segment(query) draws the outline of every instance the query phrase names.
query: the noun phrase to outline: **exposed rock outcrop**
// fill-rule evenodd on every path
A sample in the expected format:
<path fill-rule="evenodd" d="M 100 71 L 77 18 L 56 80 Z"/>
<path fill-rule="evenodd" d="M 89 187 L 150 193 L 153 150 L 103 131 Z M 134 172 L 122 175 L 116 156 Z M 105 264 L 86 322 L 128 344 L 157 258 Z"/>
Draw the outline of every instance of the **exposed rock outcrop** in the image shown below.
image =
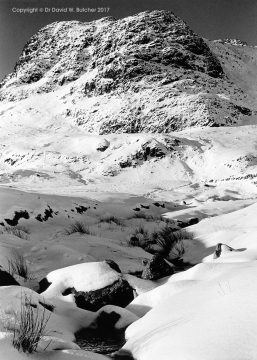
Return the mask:
<path fill-rule="evenodd" d="M 100 289 L 86 292 L 82 291 L 78 291 L 74 288 L 69 288 L 62 294 L 65 295 L 73 294 L 75 301 L 76 305 L 80 308 L 91 311 L 97 311 L 102 307 L 106 305 L 114 305 L 122 307 L 126 307 L 134 298 L 133 289 L 126 280 L 120 279 L 119 280 L 110 285 Z"/>
<path fill-rule="evenodd" d="M 157 254 L 152 257 L 152 259 L 148 260 L 144 266 L 144 267 L 141 278 L 148 280 L 156 280 L 166 276 L 173 275 L 174 273 L 174 268 L 168 261 L 164 259 L 161 255 Z"/>
<path fill-rule="evenodd" d="M 41 293 L 43 292 L 45 297 L 60 296 L 58 297 L 73 295 L 74 302 L 77 307 L 94 312 L 106 305 L 115 305 L 121 307 L 126 307 L 134 298 L 134 294 L 133 289 L 130 285 L 124 278 L 118 265 L 113 260 L 106 260 L 101 262 L 92 262 L 79 264 L 56 270 L 50 273 L 43 279 L 39 283 Z"/>

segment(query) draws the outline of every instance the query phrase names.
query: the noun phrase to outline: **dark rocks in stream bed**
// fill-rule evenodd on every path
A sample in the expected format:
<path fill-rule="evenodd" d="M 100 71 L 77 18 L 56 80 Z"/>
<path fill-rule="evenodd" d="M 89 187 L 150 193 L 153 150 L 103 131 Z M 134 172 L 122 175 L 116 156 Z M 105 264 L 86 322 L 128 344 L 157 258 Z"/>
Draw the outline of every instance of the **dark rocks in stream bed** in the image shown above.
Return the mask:
<path fill-rule="evenodd" d="M 130 351 L 129 351 L 125 349 L 122 349 L 118 351 L 119 352 L 114 353 L 111 355 L 111 359 L 116 360 L 135 360 Z"/>
<path fill-rule="evenodd" d="M 52 283 L 48 281 L 48 279 L 47 278 L 43 278 L 39 283 L 39 288 L 38 293 L 41 293 L 47 290 L 48 288 Z"/>
<path fill-rule="evenodd" d="M 174 268 L 173 264 L 171 264 L 160 255 L 158 254 L 153 256 L 151 260 L 146 260 L 144 264 L 144 268 L 142 274 L 142 279 L 151 280 L 156 280 L 162 278 L 166 276 L 169 276 L 174 274 Z"/>
<path fill-rule="evenodd" d="M 106 305 L 114 305 L 122 307 L 126 307 L 134 298 L 133 288 L 129 284 L 126 280 L 121 278 L 113 283 L 103 288 L 86 292 L 82 291 L 77 291 L 74 287 L 66 289 L 62 294 L 64 296 L 71 294 L 74 294 L 75 304 L 80 308 L 91 311 L 97 311 L 101 308 Z"/>
<path fill-rule="evenodd" d="M 141 208 L 145 209 L 149 209 L 150 207 L 150 205 L 148 205 L 140 204 Z"/>
<path fill-rule="evenodd" d="M 79 330 L 75 335 L 77 344 L 82 348 L 87 351 L 91 351 L 103 354 L 109 354 L 114 352 L 120 349 L 125 343 L 125 329 L 119 330 L 115 328 L 115 324 L 120 320 L 120 315 L 114 311 L 108 312 L 99 310 L 100 312 L 93 324 L 89 327 L 84 329 Z"/>
<path fill-rule="evenodd" d="M 99 329 L 102 332 L 106 332 L 106 330 L 110 330 L 111 331 L 114 329 L 115 325 L 120 318 L 120 314 L 119 314 L 114 311 L 108 313 L 104 311 L 102 311 L 99 315 L 96 320 L 96 325 Z"/>
<path fill-rule="evenodd" d="M 181 228 L 183 228 L 197 224 L 199 222 L 199 218 L 191 218 L 186 221 L 177 220 L 177 225 Z"/>
<path fill-rule="evenodd" d="M 41 222 L 47 221 L 49 218 L 53 218 L 53 214 L 54 212 L 52 208 L 48 205 L 49 206 L 45 209 L 44 214 L 45 215 L 39 214 L 34 218 L 37 220 Z"/>
<path fill-rule="evenodd" d="M 102 322 L 103 318 L 98 317 L 99 324 L 98 322 L 95 329 L 91 328 L 82 329 L 75 334 L 76 342 L 81 348 L 87 351 L 104 354 L 110 354 L 118 351 L 125 343 L 125 330 L 115 330 L 110 323 L 116 322 L 117 315 L 114 311 L 114 314 L 110 313 L 110 314 L 103 313 L 109 316 Z M 113 315 L 115 318 L 112 319 Z"/>
<path fill-rule="evenodd" d="M 156 202 L 152 204 L 156 206 L 156 207 L 160 207 L 165 208 L 165 204 L 163 202 L 162 204 L 158 202 Z"/>
<path fill-rule="evenodd" d="M 26 219 L 26 220 L 30 218 L 29 214 L 27 210 L 19 210 L 21 211 L 16 211 L 15 210 L 13 219 L 4 219 L 6 223 L 10 226 L 17 226 L 19 222 L 20 219 Z"/>
<path fill-rule="evenodd" d="M 12 275 L 5 271 L 1 269 L 0 270 L 0 286 L 9 286 L 14 285 L 19 286 L 20 284 L 16 281 Z"/>
<path fill-rule="evenodd" d="M 89 208 L 86 207 L 82 205 L 75 207 L 76 210 L 78 214 L 82 214 L 88 210 Z"/>

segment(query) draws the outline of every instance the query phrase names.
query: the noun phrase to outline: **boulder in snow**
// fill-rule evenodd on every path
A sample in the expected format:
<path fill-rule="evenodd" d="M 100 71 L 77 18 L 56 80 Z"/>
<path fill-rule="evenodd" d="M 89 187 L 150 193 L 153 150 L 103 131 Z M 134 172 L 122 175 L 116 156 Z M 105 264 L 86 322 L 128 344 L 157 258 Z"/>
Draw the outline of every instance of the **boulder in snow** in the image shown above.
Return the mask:
<path fill-rule="evenodd" d="M 60 297 L 64 300 L 73 298 L 77 307 L 87 310 L 96 311 L 105 305 L 114 305 L 124 307 L 128 305 L 134 298 L 133 289 L 123 277 L 117 264 L 112 259 L 100 262 L 95 262 L 79 264 L 56 270 L 48 274 L 47 277 L 40 281 L 41 292 L 44 291 L 44 297 L 47 298 Z"/>
<path fill-rule="evenodd" d="M 229 252 L 236 251 L 238 250 L 234 249 L 231 247 L 225 244 L 219 243 L 216 246 L 215 251 L 213 255 L 213 259 L 216 259 L 220 257 L 223 251 L 224 252 Z"/>
<path fill-rule="evenodd" d="M 143 271 L 142 276 L 143 279 L 150 280 L 156 280 L 166 276 L 173 275 L 174 273 L 174 268 L 172 264 L 171 264 L 160 255 L 158 254 L 153 256 L 150 260 L 146 261 Z"/>
<path fill-rule="evenodd" d="M 76 305 L 80 308 L 91 311 L 96 311 L 105 305 L 111 304 L 117 306 L 124 307 L 128 305 L 134 298 L 133 289 L 126 280 L 120 278 L 120 279 L 111 284 L 103 288 L 91 291 L 86 292 L 82 291 L 78 291 L 74 288 L 70 288 L 66 290 L 65 295 L 73 294 L 75 301 Z"/>
<path fill-rule="evenodd" d="M 102 139 L 98 144 L 96 150 L 102 152 L 103 152 L 108 149 L 109 145 L 110 147 L 110 142 L 107 140 L 106 139 Z"/>

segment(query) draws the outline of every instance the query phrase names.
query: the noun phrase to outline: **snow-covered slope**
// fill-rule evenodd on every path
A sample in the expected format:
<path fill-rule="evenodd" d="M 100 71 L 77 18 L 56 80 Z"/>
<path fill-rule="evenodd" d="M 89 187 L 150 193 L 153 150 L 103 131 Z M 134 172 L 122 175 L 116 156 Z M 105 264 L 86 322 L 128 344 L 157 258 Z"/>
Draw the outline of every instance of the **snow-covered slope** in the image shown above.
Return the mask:
<path fill-rule="evenodd" d="M 131 351 L 135 359 L 142 360 L 160 359 L 164 360 L 172 358 L 179 360 L 189 359 L 194 360 L 200 359 L 211 360 L 221 359 L 238 360 L 245 359 L 254 360 L 256 356 L 255 340 L 257 311 L 255 299 L 256 295 L 256 261 L 235 266 L 230 264 L 219 265 L 215 275 L 216 266 L 201 266 L 198 274 L 203 274 L 205 279 L 198 281 L 199 277 L 191 276 L 189 271 L 183 273 L 184 287 L 181 287 L 180 292 L 173 292 L 167 285 L 165 295 L 169 294 L 168 298 L 160 298 L 158 304 L 144 317 L 130 326 L 126 332 L 128 341 L 124 348 Z M 179 280 L 173 277 L 170 285 L 174 284 Z M 195 281 L 193 285 L 188 279 Z"/>
<path fill-rule="evenodd" d="M 63 129 L 57 131 L 34 129 L 30 136 L 25 135 L 16 133 L 17 138 L 12 136 L 10 131 L 9 135 L 2 135 L 2 149 L 0 161 L 1 174 L 0 179 L 2 185 L 18 187 L 28 192 L 32 190 L 37 192 L 67 195 L 67 186 L 69 190 L 69 195 L 78 196 L 91 195 L 98 192 L 130 193 L 178 203 L 184 201 L 189 205 L 201 204 L 208 200 L 248 199 L 256 196 L 257 157 L 256 152 L 256 125 L 249 126 L 212 128 L 181 132 L 177 134 L 157 134 L 153 135 L 145 134 L 114 134 L 103 137 L 84 134 L 76 130 L 65 133 Z M 107 144 L 104 151 L 99 151 L 103 140 Z"/>
<path fill-rule="evenodd" d="M 257 232 L 256 219 L 256 203 L 238 211 L 204 220 L 190 228 L 197 237 L 194 243 L 188 244 L 187 253 L 188 259 L 198 261 L 205 260 L 187 271 L 178 273 L 163 281 L 159 287 L 139 295 L 127 308 L 143 318 L 130 325 L 126 332 L 127 343 L 119 354 L 131 353 L 136 360 L 149 360 L 158 358 L 164 360 L 172 358 L 179 360 L 188 359 L 192 360 L 203 359 L 208 360 L 229 359 L 238 360 L 245 359 L 254 360 L 256 356 L 255 338 L 257 313 L 256 300 L 256 273 L 257 247 L 256 238 Z M 212 254 L 204 258 L 207 253 L 214 252 L 215 244 L 222 243 L 221 252 L 217 257 Z"/>
<path fill-rule="evenodd" d="M 256 359 L 255 335 L 256 331 L 256 272 L 257 250 L 256 240 L 257 228 L 255 219 L 256 215 L 256 204 L 246 206 L 242 209 L 233 212 L 231 203 L 230 213 L 206 219 L 189 228 L 195 235 L 195 239 L 187 242 L 185 259 L 196 262 L 205 261 L 187 270 L 156 282 L 139 279 L 128 274 L 127 279 L 137 288 L 141 289 L 139 296 L 130 303 L 125 310 L 114 307 L 105 307 L 95 313 L 75 308 L 72 302 L 63 302 L 61 296 L 46 291 L 45 294 L 39 295 L 28 289 L 22 288 L 24 292 L 32 293 L 32 304 L 42 302 L 54 305 L 55 309 L 48 327 L 53 332 L 61 328 L 62 333 L 55 338 L 51 332 L 41 342 L 42 349 L 51 339 L 51 347 L 43 354 L 50 359 L 74 359 L 81 357 L 92 359 L 105 358 L 98 355 L 91 355 L 81 350 L 76 350 L 76 346 L 73 342 L 75 330 L 82 326 L 86 327 L 93 323 L 101 311 L 116 312 L 121 315 L 121 323 L 133 322 L 126 331 L 127 343 L 114 359 L 119 359 L 131 353 L 130 359 L 147 360 L 156 359 L 165 360 L 170 358 L 195 360 L 202 359 L 214 360 L 219 359 L 229 360 Z M 42 239 L 36 239 L 35 229 L 31 234 L 29 241 L 9 235 L 0 235 L 2 261 L 4 257 L 3 249 L 8 252 L 13 248 L 18 248 L 27 257 L 29 252 L 34 254 L 34 259 L 38 258 L 37 262 L 29 264 L 37 275 L 40 271 L 41 257 L 46 266 L 48 261 L 42 258 L 51 256 L 53 264 L 47 269 L 64 265 L 60 252 L 73 258 L 73 251 L 81 249 L 88 251 L 89 247 L 85 247 L 85 242 L 90 243 L 91 248 L 100 244 L 106 248 L 105 253 L 108 257 L 119 249 L 117 256 L 118 263 L 122 264 L 122 255 L 121 250 L 114 241 L 89 235 L 59 235 L 54 241 L 43 239 L 47 234 L 42 226 Z M 93 286 L 92 278 L 86 276 L 80 279 L 84 268 L 89 267 L 95 273 L 97 266 L 101 271 L 103 263 L 94 263 L 76 265 L 52 272 L 49 276 L 50 282 L 70 281 L 73 277 L 79 285 Z M 10 317 L 12 313 L 20 304 L 21 291 L 13 286 L 7 289 L 3 288 L 0 293 L 1 309 Z M 3 329 L 0 340 L 0 354 L 14 360 L 23 359 L 23 355 L 12 348 L 10 335 L 7 330 Z M 218 241 L 231 246 L 236 251 L 226 251 L 225 244 L 221 248 L 221 255 L 215 259 L 212 254 Z M 139 258 L 138 249 L 130 254 L 133 263 L 133 256 Z M 94 255 L 101 257 L 102 247 Z M 42 354 L 35 354 L 31 357 L 36 359 Z M 67 350 L 50 351 L 62 347 Z M 0 316 L 0 325 L 6 319 Z M 61 247 L 66 244 L 65 253 Z M 137 320 L 136 315 L 142 318 Z M 34 247 L 30 247 L 33 241 Z"/>
<path fill-rule="evenodd" d="M 244 98 L 250 106 L 256 106 L 257 84 L 256 78 L 257 62 L 257 46 L 250 46 L 237 40 L 229 42 L 209 41 L 207 42 L 211 50 L 216 56 L 220 62 L 224 72 L 229 79 L 244 92 Z"/>

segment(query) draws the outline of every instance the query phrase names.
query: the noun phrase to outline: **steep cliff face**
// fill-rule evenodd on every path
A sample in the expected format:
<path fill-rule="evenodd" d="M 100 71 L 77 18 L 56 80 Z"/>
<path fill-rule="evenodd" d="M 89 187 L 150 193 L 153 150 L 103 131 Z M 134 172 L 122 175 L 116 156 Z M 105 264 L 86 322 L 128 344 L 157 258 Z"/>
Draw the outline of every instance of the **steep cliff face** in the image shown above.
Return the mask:
<path fill-rule="evenodd" d="M 11 79 L 16 78 L 16 85 L 34 83 L 45 77 L 45 83 L 49 85 L 62 85 L 67 82 L 76 80 L 82 73 L 95 71 L 95 75 L 87 89 L 98 94 L 104 92 L 108 89 L 101 86 L 101 80 L 109 79 L 109 90 L 124 85 L 124 82 L 133 80 L 138 81 L 146 76 L 159 74 L 164 77 L 166 71 L 179 68 L 202 72 L 216 78 L 222 76 L 223 72 L 219 62 L 202 39 L 193 33 L 184 22 L 170 12 L 165 11 L 144 12 L 136 16 L 116 21 L 112 18 L 105 18 L 89 23 L 81 23 L 76 21 L 55 23 L 49 25 L 42 29 L 29 40 L 25 47 L 13 73 L 3 83 L 8 84 Z"/>
<path fill-rule="evenodd" d="M 215 126 L 236 124 L 255 115 L 253 104 L 249 104 L 241 88 L 236 85 L 225 75 L 219 59 L 210 49 L 206 41 L 195 34 L 185 23 L 169 11 L 152 11 L 119 20 L 105 18 L 89 23 L 82 23 L 75 21 L 55 23 L 48 25 L 32 37 L 26 45 L 17 63 L 14 71 L 1 83 L 0 100 L 15 102 L 36 95 L 41 97 L 39 101 L 47 101 L 45 94 L 52 93 L 56 100 L 56 107 L 60 109 L 59 114 L 66 121 L 70 121 L 86 131 L 98 134 L 118 132 L 132 133 L 139 132 L 170 132 L 194 126 Z"/>

